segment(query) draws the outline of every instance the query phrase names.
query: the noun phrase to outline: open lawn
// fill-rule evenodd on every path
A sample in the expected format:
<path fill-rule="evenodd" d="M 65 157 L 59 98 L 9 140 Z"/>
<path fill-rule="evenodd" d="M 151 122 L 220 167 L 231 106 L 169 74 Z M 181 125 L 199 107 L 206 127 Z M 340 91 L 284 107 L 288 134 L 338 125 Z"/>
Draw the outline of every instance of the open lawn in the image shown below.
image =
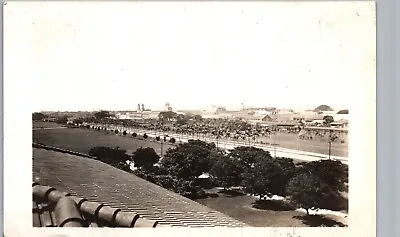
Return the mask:
<path fill-rule="evenodd" d="M 312 215 L 308 216 L 304 213 L 297 211 L 293 208 L 283 204 L 279 201 L 260 201 L 256 198 L 252 196 L 242 195 L 233 195 L 225 194 L 213 189 L 210 193 L 217 193 L 218 197 L 210 197 L 203 199 L 195 200 L 202 204 L 255 227 L 301 227 L 336 226 L 341 227 L 346 225 L 347 220 L 344 218 L 336 216 Z"/>
<path fill-rule="evenodd" d="M 32 128 L 35 129 L 52 128 L 66 127 L 66 125 L 61 125 L 56 123 L 50 122 L 44 122 L 38 121 L 34 121 L 32 124 Z"/>
<path fill-rule="evenodd" d="M 123 136 L 114 134 L 110 132 L 100 131 L 90 129 L 76 128 L 67 128 L 65 129 L 59 129 L 37 130 L 33 130 L 33 142 L 70 150 L 87 154 L 92 147 L 97 146 L 119 147 L 122 149 L 127 150 L 127 154 L 131 154 L 137 149 L 141 147 L 152 147 L 160 156 L 161 152 L 161 144 L 154 141 L 146 140 L 142 140 L 134 138 L 129 135 Z M 172 146 L 164 143 L 163 148 L 163 155 L 165 151 Z"/>
<path fill-rule="evenodd" d="M 297 134 L 289 133 L 277 133 L 274 137 L 273 142 L 277 143 L 279 147 L 299 150 L 318 153 L 325 154 L 329 154 L 329 143 L 326 141 L 316 140 L 305 140 L 299 139 Z M 335 156 L 348 157 L 348 143 L 333 142 L 331 145 L 331 155 Z M 270 142 L 270 139 L 266 138 L 268 139 L 264 139 L 264 142 Z"/>

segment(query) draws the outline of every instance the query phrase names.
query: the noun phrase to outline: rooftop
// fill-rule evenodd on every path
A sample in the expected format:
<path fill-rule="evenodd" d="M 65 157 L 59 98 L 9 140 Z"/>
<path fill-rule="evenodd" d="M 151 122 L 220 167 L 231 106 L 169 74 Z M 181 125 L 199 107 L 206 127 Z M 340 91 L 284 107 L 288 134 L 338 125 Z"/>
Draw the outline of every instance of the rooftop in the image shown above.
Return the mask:
<path fill-rule="evenodd" d="M 140 218 L 138 214 L 133 212 L 124 212 L 120 209 L 111 207 L 100 203 L 88 201 L 87 199 L 74 196 L 68 193 L 59 191 L 52 187 L 48 186 L 43 186 L 37 183 L 33 183 L 33 205 L 32 209 L 33 219 L 33 227 L 157 227 L 168 227 L 168 225 L 161 225 L 156 221 L 152 221 Z"/>
<path fill-rule="evenodd" d="M 37 148 L 33 148 L 33 177 L 34 181 L 43 185 L 68 193 L 69 198 L 84 198 L 90 203 L 97 203 L 105 205 L 115 211 L 120 208 L 121 213 L 131 213 L 149 221 L 157 222 L 158 225 L 164 225 L 184 227 L 213 227 L 217 226 L 236 227 L 248 226 L 246 224 L 232 218 L 168 190 L 140 178 L 134 175 L 93 159 L 84 157 Z M 57 205 L 57 201 L 50 202 L 45 197 L 44 205 Z M 107 226 L 116 224 L 109 221 Z M 79 211 L 79 203 L 75 202 Z M 93 214 L 92 217 L 99 217 Z"/>

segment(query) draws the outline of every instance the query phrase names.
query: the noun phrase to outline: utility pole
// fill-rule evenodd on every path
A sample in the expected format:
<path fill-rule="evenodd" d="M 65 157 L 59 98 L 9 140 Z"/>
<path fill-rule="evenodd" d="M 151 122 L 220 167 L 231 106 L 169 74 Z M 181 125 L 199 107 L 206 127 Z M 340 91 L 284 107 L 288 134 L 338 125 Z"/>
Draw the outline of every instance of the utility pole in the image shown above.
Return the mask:
<path fill-rule="evenodd" d="M 163 140 L 161 139 L 160 138 L 161 142 L 161 158 L 163 158 Z"/>
<path fill-rule="evenodd" d="M 328 158 L 330 160 L 331 153 L 331 149 L 332 135 L 332 131 L 330 128 L 329 132 L 330 130 L 329 135 L 329 152 L 328 155 L 329 153 Z"/>
<path fill-rule="evenodd" d="M 276 159 L 276 146 L 275 137 L 275 133 L 274 135 L 273 143 L 274 147 L 274 156 Z"/>

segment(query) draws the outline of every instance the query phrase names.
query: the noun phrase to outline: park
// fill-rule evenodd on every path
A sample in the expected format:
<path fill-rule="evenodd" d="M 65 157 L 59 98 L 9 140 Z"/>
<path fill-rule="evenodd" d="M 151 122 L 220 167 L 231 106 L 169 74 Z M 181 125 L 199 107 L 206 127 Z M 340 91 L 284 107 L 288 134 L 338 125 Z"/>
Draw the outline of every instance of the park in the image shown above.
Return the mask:
<path fill-rule="evenodd" d="M 184 142 L 177 137 L 173 140 L 169 136 L 167 140 L 160 136 L 149 136 L 141 129 L 124 130 L 122 126 L 117 127 L 93 126 L 56 126 L 52 123 L 34 124 L 33 142 L 87 154 L 101 161 L 161 186 L 253 226 L 347 226 L 347 199 L 348 167 L 339 161 L 325 160 L 306 162 L 280 157 L 275 157 L 267 151 L 253 146 L 238 146 L 228 151 L 212 141 L 207 142 L 196 139 L 188 139 Z"/>

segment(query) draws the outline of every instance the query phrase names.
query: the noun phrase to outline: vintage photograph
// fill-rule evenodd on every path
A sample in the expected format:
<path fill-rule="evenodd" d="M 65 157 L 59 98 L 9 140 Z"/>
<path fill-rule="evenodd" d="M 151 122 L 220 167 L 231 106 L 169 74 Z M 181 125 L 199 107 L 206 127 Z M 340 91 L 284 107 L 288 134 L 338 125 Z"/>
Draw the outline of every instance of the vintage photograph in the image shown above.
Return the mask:
<path fill-rule="evenodd" d="M 295 3 L 274 3 L 150 2 L 89 3 L 67 2 L 35 2 L 8 6 L 9 28 L 14 21 L 19 29 L 9 32 L 10 39 L 30 41 L 22 48 L 12 50 L 25 50 L 29 64 L 32 125 L 32 227 L 110 227 L 125 228 L 208 227 L 349 227 L 349 190 L 353 188 L 349 180 L 352 125 L 359 123 L 352 115 L 358 90 L 363 90 L 361 71 L 374 64 L 375 46 L 368 39 L 375 30 L 374 8 L 359 4 L 303 2 Z"/>

